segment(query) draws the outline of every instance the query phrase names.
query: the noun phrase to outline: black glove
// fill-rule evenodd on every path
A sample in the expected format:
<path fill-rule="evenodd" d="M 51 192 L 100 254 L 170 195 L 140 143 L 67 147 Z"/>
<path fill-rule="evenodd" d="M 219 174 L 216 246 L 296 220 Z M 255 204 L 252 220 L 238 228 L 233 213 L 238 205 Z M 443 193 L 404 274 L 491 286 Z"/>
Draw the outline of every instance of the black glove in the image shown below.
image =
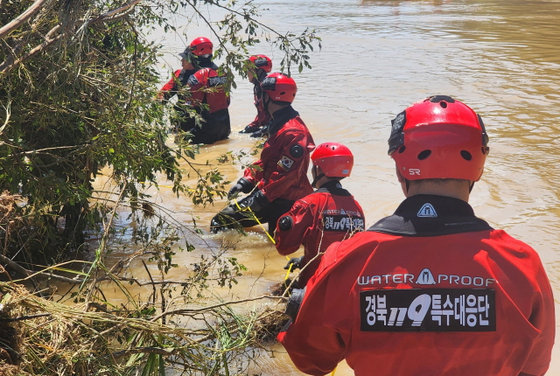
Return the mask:
<path fill-rule="evenodd" d="M 239 192 L 248 193 L 254 188 L 254 184 L 253 184 L 248 180 L 244 178 L 242 178 L 238 180 L 238 182 L 233 186 L 232 186 L 228 193 L 228 199 L 231 199 L 236 196 Z"/>
<path fill-rule="evenodd" d="M 290 269 L 290 266 L 292 266 L 291 270 L 293 271 L 299 268 L 300 269 L 303 267 L 302 262 L 302 260 L 304 256 L 300 256 L 302 257 L 298 257 L 290 258 L 290 259 L 284 268 L 286 270 Z"/>
<path fill-rule="evenodd" d="M 248 208 L 255 213 L 258 212 L 270 204 L 268 200 L 260 190 L 257 190 L 249 196 L 243 199 L 239 204 L 242 208 Z"/>
<path fill-rule="evenodd" d="M 251 137 L 255 138 L 264 137 L 268 137 L 268 127 L 266 126 L 264 126 L 262 127 L 253 133 L 252 132 Z"/>
<path fill-rule="evenodd" d="M 304 289 L 294 288 L 289 298 L 288 302 L 286 306 L 285 313 L 290 317 L 292 321 L 296 319 L 298 313 L 304 297 L 306 292 L 306 287 L 302 288 Z M 283 327 L 282 331 L 285 331 Z"/>
<path fill-rule="evenodd" d="M 240 133 L 254 133 L 260 131 L 260 127 L 253 126 L 249 125 L 247 125 L 244 129 L 239 132 Z"/>

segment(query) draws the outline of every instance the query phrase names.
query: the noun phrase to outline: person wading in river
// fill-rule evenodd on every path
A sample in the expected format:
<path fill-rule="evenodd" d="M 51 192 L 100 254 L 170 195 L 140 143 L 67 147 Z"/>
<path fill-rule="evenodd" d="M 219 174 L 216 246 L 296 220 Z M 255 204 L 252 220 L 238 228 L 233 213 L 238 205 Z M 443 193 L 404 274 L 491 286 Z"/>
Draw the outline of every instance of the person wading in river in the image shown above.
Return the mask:
<path fill-rule="evenodd" d="M 554 301 L 549 281 L 538 255 L 531 247 L 476 217 L 468 201 L 473 184 L 480 179 L 488 152 L 487 135 L 481 119 L 470 107 L 447 96 L 433 96 L 406 109 L 393 120 L 388 152 L 396 164 L 396 173 L 406 198 L 392 215 L 381 220 L 366 231 L 328 248 L 317 271 L 307 285 L 302 304 L 293 324 L 277 336 L 300 371 L 313 375 L 330 373 L 343 358 L 358 376 L 369 375 L 374 376 L 413 375 L 494 376 L 543 375 L 549 366 L 555 333 Z"/>
<path fill-rule="evenodd" d="M 243 129 L 240 133 L 250 133 L 252 137 L 260 137 L 266 134 L 268 125 L 272 120 L 271 116 L 265 109 L 262 101 L 261 82 L 272 69 L 272 60 L 265 55 L 253 55 L 248 60 L 251 65 L 248 71 L 248 79 L 254 86 L 253 90 L 254 94 L 254 104 L 257 110 L 257 114 L 254 120 Z"/>
<path fill-rule="evenodd" d="M 200 143 L 211 144 L 223 139 L 227 139 L 231 131 L 229 112 L 230 99 L 224 88 L 227 79 L 218 73 L 218 67 L 212 60 L 213 44 L 208 38 L 200 37 L 194 39 L 186 49 L 178 55 L 182 58 L 182 69 L 174 72 L 173 76 L 160 90 L 160 99 L 167 100 L 178 94 L 178 102 L 174 107 L 178 115 L 178 122 L 175 129 L 190 133 L 189 137 L 192 143 L 196 144 Z M 197 125 L 197 117 L 189 112 L 189 109 L 195 111 L 199 116 Z"/>
<path fill-rule="evenodd" d="M 259 160 L 245 170 L 244 175 L 229 191 L 228 197 L 233 200 L 241 192 L 251 194 L 225 208 L 211 220 L 211 232 L 216 232 L 229 228 L 251 227 L 261 223 L 268 223 L 269 232 L 273 233 L 279 217 L 288 211 L 297 199 L 304 197 L 313 191 L 307 175 L 310 157 L 310 153 L 315 147 L 312 136 L 296 110 L 291 105 L 296 95 L 297 87 L 293 79 L 281 73 L 271 73 L 262 82 L 262 99 L 265 110 L 272 116 L 268 137 L 264 144 Z"/>
<path fill-rule="evenodd" d="M 288 255 L 297 251 L 302 244 L 304 245 L 304 255 L 298 258 L 291 258 L 285 269 L 294 270 L 298 268 L 302 270 L 294 287 L 302 289 L 318 267 L 322 254 L 331 243 L 351 237 L 355 232 L 363 231 L 365 219 L 363 211 L 359 204 L 347 190 L 343 189 L 340 180 L 351 175 L 354 158 L 350 150 L 344 145 L 333 142 L 320 144 L 311 155 L 313 181 L 312 186 L 318 189 L 309 195 L 297 201 L 288 212 L 278 220 L 275 236 L 275 245 L 278 252 L 282 255 Z"/>

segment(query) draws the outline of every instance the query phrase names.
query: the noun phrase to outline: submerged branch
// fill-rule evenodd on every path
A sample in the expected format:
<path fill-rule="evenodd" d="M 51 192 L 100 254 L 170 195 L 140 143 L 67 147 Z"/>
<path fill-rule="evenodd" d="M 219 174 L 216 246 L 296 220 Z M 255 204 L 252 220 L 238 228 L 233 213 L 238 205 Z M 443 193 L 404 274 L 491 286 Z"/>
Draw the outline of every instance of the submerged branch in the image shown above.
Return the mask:
<path fill-rule="evenodd" d="M 228 307 L 233 305 L 238 304 L 255 301 L 266 299 L 281 300 L 287 300 L 287 297 L 278 296 L 262 295 L 262 296 L 235 301 L 230 301 L 218 304 L 197 309 L 180 309 L 169 311 L 164 312 L 152 319 L 156 321 L 166 316 L 173 315 L 179 315 L 190 314 L 201 313 L 214 310 L 218 308 L 224 307 Z"/>

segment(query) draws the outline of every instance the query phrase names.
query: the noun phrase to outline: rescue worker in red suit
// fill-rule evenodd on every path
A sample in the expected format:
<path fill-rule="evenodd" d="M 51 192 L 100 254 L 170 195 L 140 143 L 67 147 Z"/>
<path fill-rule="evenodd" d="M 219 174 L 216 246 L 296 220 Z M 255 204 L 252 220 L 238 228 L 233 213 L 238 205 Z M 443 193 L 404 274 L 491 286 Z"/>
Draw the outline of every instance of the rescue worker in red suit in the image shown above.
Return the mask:
<path fill-rule="evenodd" d="M 344 358 L 357 375 L 393 376 L 398 375 L 508 376 L 545 374 L 549 366 L 555 333 L 554 301 L 550 284 L 538 254 L 531 247 L 476 217 L 468 201 L 473 184 L 480 179 L 488 152 L 487 135 L 480 117 L 468 106 L 448 96 L 433 96 L 408 108 L 393 120 L 388 152 L 396 164 L 396 172 L 406 198 L 392 215 L 381 220 L 367 230 L 328 248 L 317 271 L 307 285 L 302 304 L 293 323 L 277 336 L 300 371 L 313 375 L 324 375 L 331 372 Z"/>
<path fill-rule="evenodd" d="M 319 145 L 311 155 L 313 181 L 312 186 L 318 189 L 309 195 L 297 201 L 288 212 L 279 219 L 275 234 L 275 245 L 278 252 L 286 256 L 297 251 L 302 243 L 304 247 L 304 255 L 297 258 L 291 258 L 285 268 L 291 270 L 302 269 L 294 286 L 302 289 L 318 267 L 322 255 L 329 245 L 336 241 L 341 241 L 364 229 L 364 213 L 359 204 L 348 191 L 342 188 L 340 180 L 346 177 L 350 176 L 353 165 L 353 155 L 347 147 L 338 143 L 330 142 Z"/>
<path fill-rule="evenodd" d="M 254 86 L 253 90 L 254 94 L 254 104 L 257 110 L 257 114 L 254 120 L 243 129 L 240 133 L 250 133 L 252 137 L 261 137 L 266 134 L 266 130 L 272 119 L 270 115 L 265 109 L 262 101 L 261 82 L 272 69 L 272 62 L 270 58 L 265 55 L 254 55 L 249 58 L 250 67 L 248 71 L 248 79 Z"/>
<path fill-rule="evenodd" d="M 269 135 L 263 146 L 259 160 L 245 170 L 244 175 L 228 192 L 229 200 L 237 200 L 217 214 L 211 221 L 211 232 L 216 232 L 229 228 L 251 227 L 260 223 L 268 223 L 269 233 L 274 231 L 278 218 L 288 211 L 295 201 L 311 193 L 313 190 L 307 176 L 311 151 L 315 148 L 312 136 L 296 110 L 291 106 L 297 91 L 297 86 L 293 79 L 281 73 L 272 73 L 262 81 L 262 98 L 264 107 L 272 117 L 273 120 L 269 128 Z M 239 201 L 235 198 L 241 192 L 250 194 Z"/>
<path fill-rule="evenodd" d="M 212 144 L 220 140 L 227 139 L 231 131 L 229 113 L 228 109 L 230 100 L 224 89 L 225 77 L 218 74 L 218 66 L 212 62 L 213 43 L 207 38 L 200 37 L 193 40 L 183 53 L 179 54 L 182 59 L 182 69 L 175 71 L 173 76 L 160 90 L 160 98 L 167 100 L 178 94 L 178 101 L 175 107 L 179 120 L 177 128 L 184 132 L 188 132 L 192 143 Z"/>

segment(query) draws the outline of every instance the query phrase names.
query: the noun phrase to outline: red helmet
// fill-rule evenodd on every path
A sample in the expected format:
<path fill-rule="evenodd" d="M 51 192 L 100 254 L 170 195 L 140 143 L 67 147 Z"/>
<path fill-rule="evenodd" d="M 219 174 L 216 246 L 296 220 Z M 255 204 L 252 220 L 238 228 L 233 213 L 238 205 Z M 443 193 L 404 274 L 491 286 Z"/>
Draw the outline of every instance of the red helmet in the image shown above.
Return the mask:
<path fill-rule="evenodd" d="M 282 73 L 275 72 L 268 75 L 265 78 L 262 82 L 261 85 L 263 93 L 267 93 L 272 101 L 276 101 L 292 103 L 296 95 L 297 90 L 297 86 L 294 80 L 287 76 Z"/>
<path fill-rule="evenodd" d="M 393 120 L 388 153 L 395 161 L 398 169 L 405 179 L 409 180 L 432 179 L 464 179 L 472 181 L 478 181 L 482 175 L 486 158 L 489 152 L 488 139 L 482 119 L 470 107 L 448 96 L 439 95 L 430 97 L 414 104 L 401 113 Z"/>
<path fill-rule="evenodd" d="M 256 68 L 260 68 L 261 69 L 267 73 L 271 72 L 272 68 L 272 60 L 268 57 L 265 55 L 255 55 L 248 58 L 254 64 Z"/>
<path fill-rule="evenodd" d="M 339 143 L 333 142 L 329 142 L 318 145 L 311 156 L 312 164 L 321 168 L 325 176 L 330 177 L 336 177 L 341 178 L 350 176 L 353 165 L 353 155 L 347 147 Z"/>
<path fill-rule="evenodd" d="M 213 44 L 208 38 L 204 37 L 199 37 L 194 39 L 191 43 L 189 47 L 190 52 L 196 56 L 211 55 L 213 51 Z"/>

